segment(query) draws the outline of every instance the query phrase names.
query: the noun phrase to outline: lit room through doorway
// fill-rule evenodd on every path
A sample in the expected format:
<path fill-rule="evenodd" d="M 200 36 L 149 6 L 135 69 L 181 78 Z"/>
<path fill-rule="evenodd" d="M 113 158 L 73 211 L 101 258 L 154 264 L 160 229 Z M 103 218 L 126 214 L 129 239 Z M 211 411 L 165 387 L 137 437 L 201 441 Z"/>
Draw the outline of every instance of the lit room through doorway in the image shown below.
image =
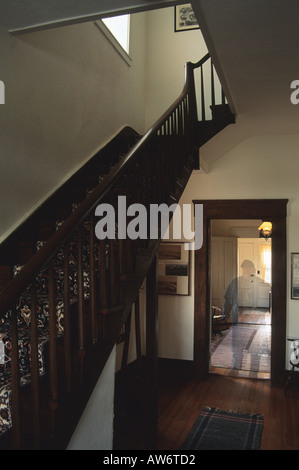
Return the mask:
<path fill-rule="evenodd" d="M 211 227 L 211 262 L 210 295 L 211 320 L 210 355 L 210 371 L 214 373 L 244 377 L 270 378 L 271 366 L 271 238 L 264 238 L 259 230 L 262 220 L 212 220 Z"/>

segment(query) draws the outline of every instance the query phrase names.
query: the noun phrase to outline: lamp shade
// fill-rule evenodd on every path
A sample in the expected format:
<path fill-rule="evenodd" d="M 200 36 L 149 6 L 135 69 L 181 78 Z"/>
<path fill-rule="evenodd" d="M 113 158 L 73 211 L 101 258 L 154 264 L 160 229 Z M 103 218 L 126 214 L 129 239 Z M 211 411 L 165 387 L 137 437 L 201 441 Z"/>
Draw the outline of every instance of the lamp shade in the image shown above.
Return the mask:
<path fill-rule="evenodd" d="M 260 232 L 261 236 L 262 236 L 267 239 L 267 238 L 271 237 L 272 233 L 272 223 L 268 221 L 264 221 L 260 226 L 260 227 L 257 229 L 261 231 Z"/>

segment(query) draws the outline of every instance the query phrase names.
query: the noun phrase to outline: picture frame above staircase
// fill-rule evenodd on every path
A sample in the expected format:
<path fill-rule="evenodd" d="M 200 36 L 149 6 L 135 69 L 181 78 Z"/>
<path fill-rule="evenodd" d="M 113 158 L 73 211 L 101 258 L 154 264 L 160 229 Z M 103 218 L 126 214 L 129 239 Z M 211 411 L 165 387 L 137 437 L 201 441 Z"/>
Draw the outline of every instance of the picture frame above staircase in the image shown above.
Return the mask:
<path fill-rule="evenodd" d="M 178 5 L 174 7 L 174 28 L 175 32 L 179 32 L 184 31 L 199 29 L 199 25 L 192 7 L 191 3 L 187 3 L 182 5 Z"/>

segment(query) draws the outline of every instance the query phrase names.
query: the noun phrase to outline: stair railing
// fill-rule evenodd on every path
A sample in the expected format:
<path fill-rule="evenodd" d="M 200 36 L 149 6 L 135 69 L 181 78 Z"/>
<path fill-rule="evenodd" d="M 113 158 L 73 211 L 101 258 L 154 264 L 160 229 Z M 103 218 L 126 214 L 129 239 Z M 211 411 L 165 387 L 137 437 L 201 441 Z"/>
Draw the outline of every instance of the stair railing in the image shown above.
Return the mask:
<path fill-rule="evenodd" d="M 208 54 L 196 63 L 192 64 L 195 76 L 195 87 L 197 99 L 198 120 L 202 122 L 213 119 L 213 110 L 216 104 L 219 105 L 224 105 L 227 103 L 224 91 L 221 84 L 214 66 L 212 59 L 209 54 Z"/>
<path fill-rule="evenodd" d="M 33 436 L 34 446 L 39 447 L 41 422 L 40 415 L 40 379 L 46 374 L 49 386 L 49 395 L 48 399 L 51 428 L 50 433 L 55 433 L 55 411 L 58 405 L 61 381 L 67 392 L 72 390 L 74 380 L 79 384 L 84 378 L 84 362 L 88 349 L 105 337 L 105 319 L 109 314 L 123 310 L 126 297 L 126 281 L 136 270 L 136 258 L 151 241 L 146 238 L 133 240 L 120 237 L 117 219 L 115 238 L 98 239 L 95 234 L 96 217 L 95 211 L 98 204 L 108 204 L 118 213 L 118 195 L 126 196 L 127 207 L 135 203 L 142 204 L 148 212 L 151 205 L 172 202 L 180 196 L 193 168 L 197 149 L 196 134 L 197 111 L 193 70 L 201 67 L 209 60 L 209 54 L 196 64 L 186 63 L 185 82 L 182 94 L 126 155 L 122 157 L 115 167 L 87 196 L 10 282 L 0 294 L 0 320 L 10 322 L 11 356 L 11 389 L 13 448 L 21 448 L 24 414 L 20 411 L 24 407 L 21 395 L 23 384 L 29 376 L 30 388 L 29 407 L 32 420 L 29 431 Z M 20 356 L 20 315 L 24 315 L 24 308 L 30 314 L 30 359 L 29 370 L 23 371 Z M 57 354 L 63 354 L 63 367 L 57 359 Z M 45 323 L 48 336 L 43 342 L 44 328 Z M 45 349 L 47 361 L 44 366 L 43 356 Z"/>

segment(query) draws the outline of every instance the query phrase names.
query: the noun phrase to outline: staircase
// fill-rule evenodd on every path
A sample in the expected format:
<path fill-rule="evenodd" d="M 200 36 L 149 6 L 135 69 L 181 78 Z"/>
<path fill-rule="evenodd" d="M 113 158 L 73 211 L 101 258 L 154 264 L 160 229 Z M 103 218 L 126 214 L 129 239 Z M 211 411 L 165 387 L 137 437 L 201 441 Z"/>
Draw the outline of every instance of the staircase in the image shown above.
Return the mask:
<path fill-rule="evenodd" d="M 196 64 L 186 63 L 185 84 L 181 95 L 143 137 L 127 126 L 85 165 L 0 246 L 0 331 L 1 335 L 0 374 L 0 449 L 65 449 L 93 389 L 102 371 L 122 328 L 129 320 L 133 304 L 138 305 L 139 291 L 155 260 L 160 240 L 147 238 L 132 240 L 120 235 L 120 221 L 116 219 L 115 238 L 97 239 L 94 229 L 98 220 L 95 213 L 99 204 L 109 204 L 117 213 L 119 196 L 126 196 L 127 207 L 134 203 L 142 204 L 149 212 L 150 204 L 171 204 L 178 202 L 194 168 L 198 167 L 198 148 L 220 130 L 234 121 L 223 96 L 221 104 L 216 104 L 214 84 L 212 79 L 210 104 L 213 111 L 213 120 L 206 121 L 204 115 L 198 121 L 193 70 L 210 63 L 213 78 L 213 67 L 209 54 Z M 201 101 L 206 99 L 202 91 Z"/>

